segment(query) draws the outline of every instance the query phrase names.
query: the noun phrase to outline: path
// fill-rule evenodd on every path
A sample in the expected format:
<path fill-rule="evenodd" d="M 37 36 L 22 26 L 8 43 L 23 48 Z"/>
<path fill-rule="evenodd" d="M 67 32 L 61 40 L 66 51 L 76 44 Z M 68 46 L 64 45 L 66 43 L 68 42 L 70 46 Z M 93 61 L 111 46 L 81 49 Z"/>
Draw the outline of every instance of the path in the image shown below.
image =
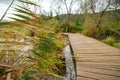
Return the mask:
<path fill-rule="evenodd" d="M 74 51 L 74 56 L 76 59 L 76 68 L 77 76 L 77 80 L 120 80 L 120 49 L 115 48 L 108 45 L 95 39 L 88 37 L 78 34 L 67 34 L 69 38 L 70 43 L 72 47 L 73 53 Z"/>

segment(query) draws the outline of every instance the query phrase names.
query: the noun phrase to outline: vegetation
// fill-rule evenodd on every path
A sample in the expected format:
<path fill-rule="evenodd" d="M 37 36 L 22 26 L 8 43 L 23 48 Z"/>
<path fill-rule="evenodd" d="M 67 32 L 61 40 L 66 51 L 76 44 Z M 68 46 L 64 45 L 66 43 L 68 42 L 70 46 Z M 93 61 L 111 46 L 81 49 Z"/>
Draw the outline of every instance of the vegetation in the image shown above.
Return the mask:
<path fill-rule="evenodd" d="M 118 0 L 102 0 L 104 1 L 98 0 L 68 0 L 70 1 L 64 0 L 54 0 L 53 2 L 55 3 L 55 7 L 50 6 L 52 7 L 49 13 L 50 14 L 42 13 L 41 5 L 38 3 L 41 3 L 41 0 L 35 0 L 35 2 L 31 0 L 17 0 L 20 2 L 19 5 L 15 5 L 14 8 L 14 14 L 13 12 L 14 17 L 9 16 L 9 19 L 12 19 L 12 21 L 6 22 L 3 21 L 10 8 L 12 8 L 15 0 L 12 0 L 11 4 L 9 6 L 0 20 L 0 79 L 4 80 L 8 80 L 12 79 L 17 80 L 42 80 L 40 79 L 46 80 L 48 79 L 53 80 L 57 78 L 63 79 L 64 73 L 65 75 L 64 63 L 61 58 L 62 54 L 62 50 L 64 46 L 63 43 L 63 39 L 61 33 L 66 32 L 74 33 L 78 33 L 95 38 L 115 47 L 120 48 L 120 1 Z M 76 5 L 80 6 L 76 8 L 75 9 Z M 56 16 L 53 16 L 54 13 L 56 13 Z"/>
<path fill-rule="evenodd" d="M 116 39 L 115 41 L 114 37 L 108 37 L 104 40 L 102 41 L 112 46 L 120 48 L 120 44 L 117 44 Z"/>
<path fill-rule="evenodd" d="M 24 37 L 20 37 L 20 40 L 28 37 L 27 41 L 25 43 L 25 40 L 21 41 L 24 43 L 23 47 L 27 47 L 26 44 L 27 42 L 30 46 L 31 44 L 30 50 L 25 49 L 25 51 L 21 49 L 22 53 L 19 51 L 16 52 L 16 48 L 13 48 L 13 53 L 9 53 L 12 51 L 7 50 L 7 53 L 4 53 L 4 55 L 2 55 L 3 54 L 3 50 L 1 53 L 1 58 L 2 63 L 7 63 L 7 66 L 5 67 L 9 68 L 8 64 L 9 65 L 13 65 L 13 67 L 11 71 L 9 72 L 6 72 L 6 70 L 10 70 L 3 68 L 6 66 L 2 66 L 0 70 L 4 70 L 5 69 L 6 74 L 4 73 L 0 73 L 2 79 L 4 75 L 8 75 L 10 73 L 10 76 L 15 76 L 11 79 L 15 79 L 24 80 L 32 78 L 33 80 L 37 79 L 46 78 L 47 80 L 47 77 L 42 77 L 38 76 L 41 75 L 46 76 L 44 75 L 52 76 L 60 78 L 59 73 L 61 73 L 59 69 L 60 68 L 62 68 L 62 63 L 63 63 L 60 59 L 58 55 L 61 53 L 62 48 L 62 44 L 60 40 L 61 40 L 61 37 L 58 32 L 58 34 L 56 34 L 54 29 L 45 25 L 43 26 L 44 23 L 40 24 L 41 20 L 40 21 L 40 16 L 33 12 L 33 11 L 21 6 L 18 5 L 14 8 L 17 13 L 18 14 L 12 14 L 18 17 L 17 18 L 11 17 L 10 18 L 16 21 L 5 23 L 0 24 L 4 26 L 6 26 L 2 24 L 4 24 L 8 25 L 8 28 L 4 28 L 0 30 L 6 35 L 1 35 L 1 37 L 6 38 L 14 38 L 15 40 L 19 38 L 16 36 L 20 36 L 24 35 Z M 38 5 L 31 2 L 25 1 L 20 0 L 20 2 L 33 6 L 38 6 Z M 9 40 L 8 41 L 4 41 L 6 42 L 8 46 L 13 46 Z M 10 59 L 6 59 L 8 58 L 5 56 L 11 57 Z M 15 68 L 14 70 L 14 67 L 18 67 L 17 69 Z M 17 35 L 16 35 L 17 33 L 21 33 Z M 12 57 L 13 54 L 15 57 Z M 13 62 L 12 63 L 12 58 L 13 58 Z M 20 42 L 19 40 L 18 42 Z M 17 47 L 16 45 L 15 47 Z M 19 74 L 16 74 L 17 73 Z"/>
<path fill-rule="evenodd" d="M 106 5 L 107 6 L 103 7 L 103 2 L 99 0 L 93 1 L 95 0 L 86 0 L 82 2 L 80 1 L 79 0 L 77 1 L 81 3 L 79 4 L 81 4 L 79 9 L 78 10 L 80 9 L 82 14 L 76 13 L 78 14 L 71 14 L 69 20 L 68 28 L 68 32 L 79 32 L 85 35 L 99 39 L 104 41 L 109 36 L 113 36 L 115 40 L 116 44 L 118 44 L 119 46 L 120 38 L 119 40 L 120 34 L 120 18 L 119 20 L 120 16 L 120 10 L 119 6 L 120 4 L 119 0 L 106 0 Z M 63 29 L 64 32 L 65 30 L 66 23 L 64 23 L 68 18 L 66 20 L 66 16 L 68 16 L 64 14 L 59 16 L 61 20 L 60 19 Z M 102 9 L 100 10 L 97 12 L 98 9 Z M 72 1 L 74 0 L 70 0 Z M 77 27 L 76 25 L 77 23 Z M 79 27 L 78 25 L 79 23 Z M 98 8 L 99 7 L 101 8 Z"/>

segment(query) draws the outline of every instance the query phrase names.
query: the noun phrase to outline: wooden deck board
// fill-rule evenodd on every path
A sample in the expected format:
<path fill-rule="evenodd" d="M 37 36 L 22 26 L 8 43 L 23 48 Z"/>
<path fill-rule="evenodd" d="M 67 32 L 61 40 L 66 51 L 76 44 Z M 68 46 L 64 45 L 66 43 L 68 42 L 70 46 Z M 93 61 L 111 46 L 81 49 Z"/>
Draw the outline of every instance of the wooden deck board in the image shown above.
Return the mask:
<path fill-rule="evenodd" d="M 110 46 L 104 43 L 92 38 L 84 36 L 85 35 L 75 34 L 67 34 L 73 51 L 75 59 L 76 59 L 76 68 L 77 76 L 77 80 L 120 80 L 120 49 L 113 47 Z"/>
<path fill-rule="evenodd" d="M 120 77 L 120 72 L 118 71 L 111 70 L 99 69 L 94 68 L 82 67 L 78 68 L 80 67 L 77 68 L 79 69 L 78 73 L 82 71 L 91 72 L 102 74 L 113 76 Z"/>
<path fill-rule="evenodd" d="M 98 73 L 86 71 L 81 71 L 77 73 L 79 74 L 76 76 L 80 76 L 78 75 L 88 77 L 91 78 L 98 80 L 120 80 L 120 77 L 119 77 L 108 75 Z M 88 78 L 88 80 L 89 80 L 89 79 Z"/>

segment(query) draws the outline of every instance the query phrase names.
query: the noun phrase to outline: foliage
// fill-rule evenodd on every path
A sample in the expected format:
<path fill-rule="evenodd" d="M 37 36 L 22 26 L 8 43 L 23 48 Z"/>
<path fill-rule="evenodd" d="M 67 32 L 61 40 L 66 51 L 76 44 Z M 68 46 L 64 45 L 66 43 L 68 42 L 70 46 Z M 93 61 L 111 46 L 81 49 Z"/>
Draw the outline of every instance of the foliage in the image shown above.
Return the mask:
<path fill-rule="evenodd" d="M 39 42 L 33 50 L 33 52 L 32 50 L 33 55 L 28 57 L 31 61 L 32 59 L 33 64 L 34 63 L 36 64 L 32 67 L 34 68 L 42 74 L 45 75 L 49 75 L 57 77 L 61 77 L 55 74 L 58 74 L 59 72 L 62 73 L 58 70 L 61 68 L 62 68 L 62 61 L 58 59 L 59 57 L 57 56 L 61 51 L 60 52 L 61 48 L 59 45 L 56 45 L 57 42 L 58 44 L 57 40 L 56 36 L 55 38 L 56 35 L 52 33 L 49 33 L 47 38 L 46 38 Z M 58 67 L 59 65 L 59 69 Z"/>
<path fill-rule="evenodd" d="M 109 36 L 107 35 L 111 36 L 109 35 L 113 36 L 114 35 L 119 36 L 120 35 L 119 31 L 120 29 L 119 25 L 120 27 L 120 24 L 118 18 L 116 17 L 116 13 L 114 12 L 107 12 L 105 16 L 104 14 L 104 18 L 102 19 L 101 26 L 102 32 L 101 30 L 101 35 L 105 35 Z"/>
<path fill-rule="evenodd" d="M 57 54 L 57 50 L 58 46 L 57 48 L 55 41 L 54 43 L 55 39 L 55 36 L 53 35 L 55 35 L 51 28 L 47 27 L 47 26 L 45 27 L 41 26 L 40 23 L 40 19 L 39 15 L 37 15 L 33 12 L 32 11 L 27 9 L 20 6 L 17 6 L 19 7 L 14 9 L 18 12 L 20 13 L 14 14 L 14 15 L 18 17 L 20 17 L 18 18 L 11 18 L 13 19 L 20 22 L 20 26 L 22 24 L 26 24 L 26 26 L 30 26 L 27 28 L 33 31 L 34 36 L 38 37 L 38 39 L 36 43 L 37 44 L 31 44 L 34 46 L 31 57 L 28 58 L 30 59 L 36 64 L 32 67 L 38 70 L 39 71 L 44 74 L 55 75 L 55 73 L 53 73 L 59 70 L 57 69 L 56 65 L 61 63 L 57 58 L 56 52 Z M 25 14 L 20 14 L 23 13 Z M 21 19 L 20 19 L 19 18 L 23 18 Z M 22 19 L 24 19 L 23 21 Z M 55 69 L 56 71 L 54 71 Z"/>
<path fill-rule="evenodd" d="M 120 44 L 116 42 L 115 38 L 111 36 L 108 37 L 104 40 L 102 41 L 108 44 L 109 45 L 120 48 Z"/>
<path fill-rule="evenodd" d="M 108 44 L 112 46 L 114 46 L 115 42 L 115 39 L 112 37 L 107 37 L 104 41 Z"/>
<path fill-rule="evenodd" d="M 68 32 L 80 32 L 85 29 L 84 28 L 82 25 L 71 22 L 69 24 Z"/>
<path fill-rule="evenodd" d="M 76 21 L 75 25 L 76 25 L 75 29 L 76 27 L 76 31 L 83 31 L 85 28 L 82 24 L 81 25 L 79 21 Z"/>
<path fill-rule="evenodd" d="M 96 24 L 94 20 L 95 19 L 93 19 L 88 15 L 87 15 L 84 23 L 85 29 L 83 32 L 83 34 L 91 37 L 95 37 L 97 35 L 95 35 L 97 31 Z"/>
<path fill-rule="evenodd" d="M 81 32 L 86 28 L 84 26 L 77 21 L 75 22 L 70 21 L 68 26 L 69 28 L 68 27 L 68 32 Z M 62 28 L 63 32 L 65 32 L 66 28 L 66 23 L 62 22 L 61 21 L 60 28 Z"/>
<path fill-rule="evenodd" d="M 1 34 L 0 35 L 1 38 L 14 38 L 21 39 L 26 37 L 26 35 L 29 36 L 31 35 L 31 32 L 28 30 L 24 28 L 12 27 L 13 28 L 7 27 L 9 28 L 4 28 L 0 29 Z M 9 24 L 9 26 L 10 26 L 10 25 Z"/>
<path fill-rule="evenodd" d="M 50 27 L 54 29 L 56 33 L 63 31 L 62 30 L 60 23 L 60 21 L 54 18 L 47 21 L 49 22 L 46 24 L 45 25 Z"/>
<path fill-rule="evenodd" d="M 63 4 L 64 5 L 64 9 L 66 5 L 67 14 L 60 15 L 59 12 L 57 16 L 53 18 L 52 16 L 40 15 L 34 11 L 35 7 L 39 7 L 40 9 L 40 6 L 30 0 L 18 0 L 21 2 L 29 7 L 25 7 L 18 5 L 17 4 L 15 8 L 14 6 L 14 11 L 18 12 L 12 14 L 17 17 L 11 17 L 9 18 L 15 21 L 9 22 L 4 22 L 0 23 L 0 38 L 6 38 L 5 41 L 0 43 L 1 44 L 1 48 L 5 47 L 5 49 L 9 49 L 11 46 L 13 50 L 14 49 L 16 48 L 13 46 L 23 45 L 28 45 L 32 46 L 31 49 L 27 50 L 25 46 L 21 49 L 22 51 L 12 50 L 8 50 L 0 51 L 0 62 L 5 63 L 8 65 L 2 64 L 5 66 L 1 67 L 0 66 L 1 75 L 3 71 L 4 75 L 8 74 L 4 72 L 8 70 L 7 68 L 12 67 L 10 66 L 15 67 L 11 72 L 12 74 L 16 74 L 13 76 L 18 76 L 14 78 L 16 79 L 23 80 L 31 78 L 35 78 L 34 76 L 39 73 L 43 75 L 61 77 L 57 74 L 62 74 L 62 72 L 58 69 L 62 69 L 62 63 L 64 63 L 60 60 L 58 55 L 62 52 L 62 48 L 63 48 L 61 36 L 59 32 L 63 31 L 74 32 L 80 32 L 87 36 L 99 38 L 102 37 L 107 38 L 103 40 L 103 41 L 111 46 L 120 47 L 119 41 L 120 31 L 120 27 L 119 10 L 118 6 L 119 7 L 116 3 L 117 0 L 111 4 L 107 4 L 106 9 L 103 9 L 102 1 L 98 4 L 98 0 L 92 3 L 93 0 L 85 0 L 89 2 L 83 2 L 86 5 L 82 5 L 83 9 L 87 10 L 84 10 L 85 14 L 70 14 L 72 13 L 73 5 L 77 3 L 76 0 L 70 0 L 70 6 L 66 0 L 55 0 Z M 110 11 L 106 11 L 109 7 L 110 6 L 116 7 L 116 10 L 114 9 Z M 25 39 L 23 40 L 29 39 L 28 44 L 24 41 L 20 44 L 20 39 Z M 96 7 L 101 7 L 101 12 L 97 13 L 95 9 L 99 9 Z M 7 40 L 7 39 L 11 38 L 16 39 L 12 41 Z M 60 5 L 59 5 L 58 9 L 62 9 Z M 24 52 L 22 49 L 25 48 Z"/>
<path fill-rule="evenodd" d="M 47 23 L 50 19 L 49 16 L 44 15 L 40 15 L 40 21 L 41 25 L 46 25 L 46 21 Z"/>
<path fill-rule="evenodd" d="M 26 71 L 20 76 L 18 80 L 24 80 L 29 79 L 36 80 L 36 79 L 32 77 L 32 75 L 38 73 L 36 71 L 32 70 L 28 70 Z"/>
<path fill-rule="evenodd" d="M 22 56 L 24 56 L 24 58 L 21 57 L 19 60 L 19 61 L 23 59 L 24 59 L 24 61 L 21 61 L 22 64 L 17 63 L 17 60 L 16 60 L 14 65 L 21 67 L 22 68 L 17 71 L 20 72 L 21 77 L 18 79 L 23 80 L 26 78 L 30 78 L 29 74 L 30 75 L 32 75 L 31 71 L 27 71 L 26 72 L 26 67 L 27 69 L 28 70 L 32 68 L 33 70 L 37 70 L 37 72 L 45 75 L 49 75 L 53 76 L 60 77 L 58 74 L 59 71 L 58 66 L 61 67 L 63 61 L 59 60 L 58 54 L 61 53 L 62 45 L 59 40 L 62 40 L 58 38 L 61 38 L 61 35 L 56 34 L 54 29 L 51 27 L 44 25 L 46 26 L 42 26 L 49 20 L 46 16 L 46 20 L 43 16 L 42 21 L 40 16 L 41 15 L 39 15 L 35 13 L 31 10 L 27 8 L 18 5 L 13 9 L 18 13 L 13 13 L 14 16 L 17 16 L 15 17 L 9 17 L 14 20 L 14 21 L 7 24 L 9 26 L 13 26 L 5 29 L 8 30 L 9 30 L 7 35 L 7 36 L 12 35 L 14 35 L 12 31 L 16 31 L 22 34 L 25 32 L 29 32 L 26 34 L 26 33 L 24 34 L 25 38 L 29 36 L 30 41 L 31 39 L 30 45 L 32 45 L 32 50 L 27 51 L 27 55 L 26 53 L 23 55 Z M 38 6 L 33 3 L 28 1 L 21 0 L 19 1 L 25 4 L 28 4 L 32 6 Z M 19 56 L 15 56 L 17 57 L 21 56 L 22 55 L 20 53 Z M 16 27 L 20 27 L 21 28 L 16 28 Z M 9 37 L 14 38 L 13 36 L 11 37 L 11 36 Z M 4 29 L 3 32 L 4 34 Z M 17 34 L 16 32 L 15 34 Z M 58 37 L 59 35 L 60 37 Z"/>

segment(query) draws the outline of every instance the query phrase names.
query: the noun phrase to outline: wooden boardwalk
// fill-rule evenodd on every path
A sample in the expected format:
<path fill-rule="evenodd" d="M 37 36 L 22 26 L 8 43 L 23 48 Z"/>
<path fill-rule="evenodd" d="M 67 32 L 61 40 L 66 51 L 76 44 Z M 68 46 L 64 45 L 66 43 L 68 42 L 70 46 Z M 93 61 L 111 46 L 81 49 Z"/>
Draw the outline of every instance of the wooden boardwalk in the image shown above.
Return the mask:
<path fill-rule="evenodd" d="M 67 34 L 69 38 L 69 40 L 73 50 L 75 58 L 76 58 L 76 68 L 77 76 L 77 80 L 120 80 L 120 49 L 115 48 L 108 45 L 95 39 L 88 37 L 78 34 Z"/>

